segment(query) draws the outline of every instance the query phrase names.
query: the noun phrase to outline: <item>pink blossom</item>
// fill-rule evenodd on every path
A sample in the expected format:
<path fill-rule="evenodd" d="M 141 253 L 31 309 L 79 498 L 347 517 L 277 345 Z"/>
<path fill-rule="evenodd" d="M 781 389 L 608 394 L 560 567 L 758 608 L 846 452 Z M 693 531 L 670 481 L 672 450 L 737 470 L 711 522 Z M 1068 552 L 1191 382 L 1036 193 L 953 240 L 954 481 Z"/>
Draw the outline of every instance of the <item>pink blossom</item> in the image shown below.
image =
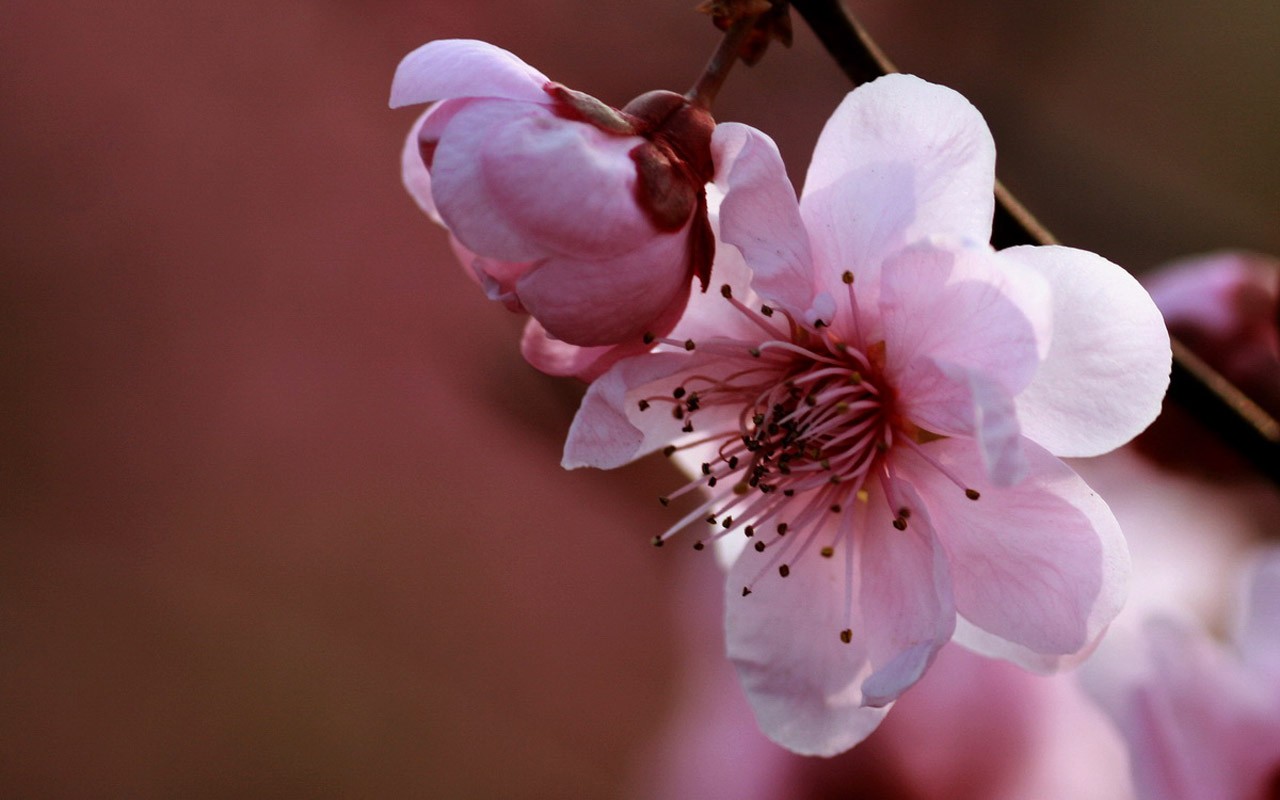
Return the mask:
<path fill-rule="evenodd" d="M 660 543 L 690 525 L 706 526 L 695 547 L 712 540 L 730 560 L 726 617 L 727 649 L 764 733 L 795 752 L 830 755 L 854 745 L 876 727 L 894 700 L 924 674 L 941 646 L 954 638 L 971 649 L 1044 672 L 1075 663 L 1088 653 L 1123 603 L 1129 555 L 1108 506 L 1057 456 L 1092 456 L 1123 444 L 1156 417 L 1171 363 L 1167 334 L 1151 299 L 1126 272 L 1097 255 L 1064 247 L 989 248 L 995 148 L 981 115 L 956 92 L 897 74 L 851 92 L 821 134 L 799 203 L 767 136 L 723 123 L 712 141 L 722 190 L 719 249 L 711 292 L 692 299 L 685 317 L 657 351 L 617 363 L 588 390 L 567 441 L 564 466 L 615 467 L 660 448 L 696 463 L 696 478 L 664 500 L 706 492 L 687 515 L 655 540 Z"/>
<path fill-rule="evenodd" d="M 1112 656 L 1098 665 L 1090 664 L 1087 683 L 1104 710 L 1114 719 L 1128 743 L 1134 786 L 1142 800 L 1270 800 L 1280 788 L 1280 623 L 1280 551 L 1272 550 L 1256 564 L 1248 594 L 1247 609 L 1232 652 L 1215 642 L 1203 629 L 1173 617 L 1150 617 L 1145 624 L 1139 649 L 1123 658 Z"/>
<path fill-rule="evenodd" d="M 549 373 L 593 377 L 618 358 L 649 349 L 648 337 L 668 333 L 683 311 L 695 276 L 705 286 L 714 244 L 707 221 L 704 185 L 712 178 L 709 144 L 713 121 L 708 113 L 669 91 L 644 94 L 621 111 L 555 83 L 508 52 L 478 40 L 442 40 L 426 44 L 405 57 L 397 69 L 391 92 L 392 107 L 435 101 L 411 128 L 402 157 L 403 182 L 425 213 L 450 230 L 459 259 L 479 281 L 490 298 L 531 316 L 522 347 L 528 360 Z"/>
<path fill-rule="evenodd" d="M 1188 348 L 1242 390 L 1248 397 L 1272 415 L 1280 415 L 1280 259 L 1257 253 L 1224 251 L 1183 259 L 1156 270 L 1145 282 L 1172 332 Z M 1251 472 L 1237 454 L 1224 447 L 1198 420 L 1180 408 L 1170 408 L 1139 441 L 1142 447 L 1165 464 L 1210 477 L 1235 481 Z"/>

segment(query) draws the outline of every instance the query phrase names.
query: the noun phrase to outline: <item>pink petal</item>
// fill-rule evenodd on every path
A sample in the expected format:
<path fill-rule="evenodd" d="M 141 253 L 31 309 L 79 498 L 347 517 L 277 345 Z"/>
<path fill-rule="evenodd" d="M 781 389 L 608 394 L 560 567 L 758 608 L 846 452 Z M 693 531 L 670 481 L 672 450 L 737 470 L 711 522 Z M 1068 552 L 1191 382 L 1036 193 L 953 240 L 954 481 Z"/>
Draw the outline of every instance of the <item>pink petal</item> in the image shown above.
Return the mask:
<path fill-rule="evenodd" d="M 505 124 L 486 128 L 475 150 L 482 163 L 481 177 L 486 183 L 489 197 L 510 224 L 548 253 L 583 259 L 611 258 L 635 249 L 659 233 L 636 201 L 637 167 L 628 152 L 645 141 L 639 137 L 610 135 L 592 126 L 558 117 L 550 110 L 536 106 L 535 113 L 514 113 Z"/>
<path fill-rule="evenodd" d="M 398 65 L 392 85 L 390 103 L 392 108 L 438 100 L 467 97 L 498 98 L 548 104 L 551 98 L 542 90 L 548 78 L 509 52 L 482 41 L 454 39 L 432 41 L 409 53 Z"/>
<path fill-rule="evenodd" d="M 1046 287 L 1034 274 L 1015 275 L 1002 267 L 996 254 L 985 248 L 947 250 L 933 244 L 921 244 L 903 250 L 886 261 L 882 276 L 880 303 L 888 380 L 895 388 L 900 411 L 915 424 L 933 433 L 976 436 L 992 478 L 1002 484 L 1010 484 L 1021 478 L 1025 468 L 1013 398 L 1035 375 L 1043 342 L 1048 342 L 1049 315 Z"/>
<path fill-rule="evenodd" d="M 913 510 L 906 531 L 895 530 L 889 505 L 881 496 L 871 495 L 866 528 L 861 531 L 861 582 L 859 598 L 870 660 L 875 672 L 861 684 L 867 705 L 882 706 L 890 703 L 921 678 L 939 649 L 951 639 L 956 621 L 946 557 L 933 532 L 926 509 L 910 486 L 900 486 L 904 500 Z"/>
<path fill-rule="evenodd" d="M 980 500 L 971 500 L 949 477 L 911 451 L 902 452 L 901 469 L 926 501 L 939 538 L 949 557 L 957 612 L 986 636 L 971 636 L 965 624 L 957 627 L 957 641 L 985 654 L 1010 659 L 1036 670 L 1055 666 L 1054 659 L 1083 653 L 1090 648 L 1118 612 L 1126 594 L 1129 558 L 1119 527 L 1107 506 L 1069 467 L 1031 442 L 1023 443 L 1030 470 L 1026 479 L 1012 487 L 999 487 L 990 482 L 975 447 L 963 439 L 941 439 L 921 448 L 967 487 L 980 492 Z"/>
<path fill-rule="evenodd" d="M 748 126 L 735 123 L 723 123 L 716 126 L 712 139 L 713 160 L 716 166 L 716 186 L 725 193 L 720 209 L 720 239 L 738 248 L 753 273 L 752 287 L 761 297 L 800 316 L 809 308 L 813 298 L 812 263 L 808 236 L 800 216 L 798 202 L 775 144 L 768 136 Z"/>
<path fill-rule="evenodd" d="M 596 371 L 596 365 L 621 348 L 614 346 L 582 347 L 566 343 L 549 335 L 536 319 L 529 318 L 522 334 L 521 347 L 522 356 L 535 368 L 549 375 L 568 377 L 579 377 L 588 381 L 605 370 Z M 583 377 L 589 373 L 594 373 L 591 378 Z"/>
<path fill-rule="evenodd" d="M 499 130 L 526 116 L 551 113 L 539 106 L 495 100 L 471 100 L 441 104 L 442 110 L 457 103 L 461 108 L 450 110 L 451 116 L 440 133 L 431 168 L 432 194 L 439 213 L 448 227 L 467 248 L 479 254 L 504 261 L 519 262 L 536 260 L 549 255 L 546 249 L 531 241 L 526 231 L 513 221 L 505 208 L 497 200 L 486 176 L 485 146 Z"/>
<path fill-rule="evenodd" d="M 1169 337 L 1158 309 L 1141 285 L 1123 269 L 1101 257 L 1085 251 L 1056 246 L 1010 248 L 1000 253 L 1041 273 L 1052 285 L 1053 331 L 1049 353 L 1030 385 L 1015 399 L 1025 435 L 1059 456 L 1095 456 L 1120 446 L 1146 428 L 1159 413 L 1169 379 L 1171 360 Z"/>
<path fill-rule="evenodd" d="M 728 577 L 726 593 L 726 646 L 763 733 L 780 745 L 800 754 L 829 756 L 842 752 L 863 740 L 876 727 L 889 709 L 864 706 L 861 685 L 869 671 L 865 642 L 857 637 L 847 645 L 837 635 L 847 624 L 845 613 L 845 569 L 843 557 L 823 558 L 812 552 L 783 578 L 771 567 L 756 581 L 757 574 L 767 565 L 769 554 L 748 550 L 737 560 Z M 752 594 L 743 597 L 741 588 L 752 582 Z"/>
<path fill-rule="evenodd" d="M 1268 675 L 1280 693 L 1280 549 L 1272 547 L 1267 549 L 1254 567 L 1248 589 L 1247 608 L 1239 638 L 1239 644 L 1245 662 L 1261 673 Z"/>
<path fill-rule="evenodd" d="M 435 108 L 430 108 L 420 115 L 411 127 L 402 150 L 401 163 L 402 181 L 406 189 L 420 209 L 438 224 L 443 224 L 432 197 L 430 176 L 421 156 L 418 138 L 421 127 Z"/>
<path fill-rule="evenodd" d="M 874 287 L 879 266 L 886 256 L 924 237 L 946 235 L 981 245 L 990 239 L 993 205 L 995 146 L 981 114 L 958 93 L 908 75 L 888 75 L 858 88 L 847 96 L 826 125 L 820 137 L 804 185 L 801 208 L 820 273 L 835 290 L 844 270 L 852 270 L 863 284 Z"/>
<path fill-rule="evenodd" d="M 648 353 L 619 361 L 591 384 L 573 421 L 566 442 L 562 464 L 567 470 L 586 466 L 607 469 L 618 467 L 685 436 L 681 422 L 671 416 L 669 404 L 656 403 L 649 410 L 641 410 L 639 400 L 648 397 L 671 397 L 672 390 L 692 375 L 715 376 L 735 367 L 725 367 L 723 358 L 695 351 L 690 352 Z M 732 416 L 732 412 L 718 412 L 713 408 L 698 412 L 698 427 L 710 430 Z"/>
<path fill-rule="evenodd" d="M 684 307 L 690 291 L 685 231 L 655 236 L 644 246 L 611 260 L 586 261 L 555 257 L 549 258 L 520 278 L 516 285 L 516 293 L 522 304 L 552 336 L 572 344 L 590 346 L 623 343 L 641 339 L 645 333 L 664 334 L 656 328 L 660 319 L 674 319 Z"/>

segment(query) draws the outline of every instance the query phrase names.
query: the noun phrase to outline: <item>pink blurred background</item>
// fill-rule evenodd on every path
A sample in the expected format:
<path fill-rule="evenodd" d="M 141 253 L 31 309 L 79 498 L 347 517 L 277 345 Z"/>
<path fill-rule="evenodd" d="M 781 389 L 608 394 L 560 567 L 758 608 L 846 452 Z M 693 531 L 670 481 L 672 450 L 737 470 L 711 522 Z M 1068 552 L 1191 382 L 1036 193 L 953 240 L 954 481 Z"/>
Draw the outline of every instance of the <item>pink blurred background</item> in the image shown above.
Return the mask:
<path fill-rule="evenodd" d="M 69 2 L 10 6 L 0 29 L 0 184 L 3 200 L 3 497 L 0 522 L 0 795 L 25 797 L 378 796 L 486 797 L 619 796 L 639 753 L 676 702 L 682 626 L 693 616 L 711 638 L 720 630 L 716 602 L 682 607 L 676 586 L 719 579 L 708 557 L 646 546 L 668 518 L 652 498 L 678 481 L 658 460 L 609 474 L 559 471 L 559 449 L 579 390 L 525 368 L 514 348 L 520 321 L 482 298 L 399 186 L 398 149 L 414 112 L 386 109 L 389 80 L 399 57 L 430 38 L 481 37 L 513 50 L 554 78 L 619 105 L 648 88 L 688 88 L 718 37 L 686 0 L 638 3 L 564 0 L 213 3 Z M 871 0 L 851 4 L 899 67 L 960 88 L 989 116 L 1005 181 L 1060 238 L 1139 270 L 1183 254 L 1229 246 L 1280 252 L 1280 6 L 1253 1 L 1093 0 L 1052 7 L 1015 1 Z M 753 123 L 775 136 L 798 182 L 821 124 L 849 87 L 797 18 L 797 44 L 730 78 L 717 116 Z"/>

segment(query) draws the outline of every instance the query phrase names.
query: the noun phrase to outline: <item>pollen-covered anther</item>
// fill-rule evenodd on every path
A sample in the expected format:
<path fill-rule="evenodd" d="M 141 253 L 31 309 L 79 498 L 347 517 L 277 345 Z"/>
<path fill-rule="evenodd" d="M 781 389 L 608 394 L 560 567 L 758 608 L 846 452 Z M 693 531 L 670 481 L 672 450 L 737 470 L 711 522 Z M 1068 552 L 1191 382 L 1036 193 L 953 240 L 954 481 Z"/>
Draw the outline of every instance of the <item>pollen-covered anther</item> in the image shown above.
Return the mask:
<path fill-rule="evenodd" d="M 840 639 L 843 643 L 848 644 L 852 642 L 852 629 L 843 629 L 839 635 Z"/>
<path fill-rule="evenodd" d="M 831 546 L 825 546 L 820 549 L 820 555 L 824 558 L 829 558 L 833 557 L 834 553 L 834 548 Z"/>
<path fill-rule="evenodd" d="M 842 275 L 842 281 L 846 284 L 854 284 L 854 276 L 852 272 L 845 270 Z"/>

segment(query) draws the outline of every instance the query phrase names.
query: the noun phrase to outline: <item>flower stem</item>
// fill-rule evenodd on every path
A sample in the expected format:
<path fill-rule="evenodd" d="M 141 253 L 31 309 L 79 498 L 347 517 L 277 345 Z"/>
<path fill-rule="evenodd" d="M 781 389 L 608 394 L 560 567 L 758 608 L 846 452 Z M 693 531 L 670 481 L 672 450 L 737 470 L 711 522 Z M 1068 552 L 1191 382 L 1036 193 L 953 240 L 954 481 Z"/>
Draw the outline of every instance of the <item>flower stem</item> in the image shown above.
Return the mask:
<path fill-rule="evenodd" d="M 705 67 L 703 74 L 685 96 L 693 106 L 709 110 L 718 92 L 739 55 L 740 50 L 758 19 L 760 14 L 748 14 L 740 17 L 732 23 Z"/>
<path fill-rule="evenodd" d="M 1177 339 L 1172 337 L 1173 361 L 1169 397 L 1199 420 L 1221 440 L 1272 482 L 1280 486 L 1280 423 L 1223 376 L 1199 358 Z M 804 19 L 845 74 L 856 86 L 896 70 L 839 0 L 791 0 L 791 4 Z M 997 202 L 992 232 L 992 245 L 999 248 L 1023 244 L 1052 245 L 1057 241 L 998 181 L 995 188 Z"/>

